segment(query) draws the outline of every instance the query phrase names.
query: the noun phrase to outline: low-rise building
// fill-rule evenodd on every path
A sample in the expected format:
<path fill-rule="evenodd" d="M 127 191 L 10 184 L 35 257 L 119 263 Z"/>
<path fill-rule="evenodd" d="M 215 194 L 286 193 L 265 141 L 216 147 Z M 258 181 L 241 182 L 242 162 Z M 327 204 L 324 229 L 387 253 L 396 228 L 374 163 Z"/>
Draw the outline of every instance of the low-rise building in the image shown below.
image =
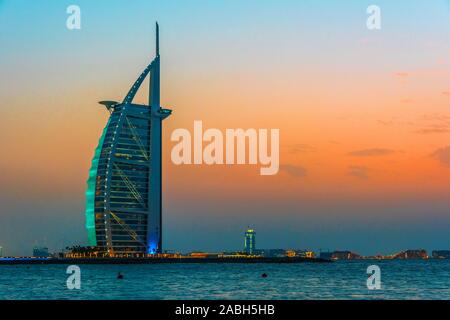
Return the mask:
<path fill-rule="evenodd" d="M 351 260 L 360 259 L 362 258 L 359 254 L 351 252 L 352 251 L 334 251 L 331 255 L 331 259 L 334 260 Z"/>
<path fill-rule="evenodd" d="M 50 256 L 49 251 L 47 247 L 34 247 L 33 250 L 33 257 L 48 257 Z"/>
<path fill-rule="evenodd" d="M 304 258 L 315 258 L 315 253 L 313 251 L 309 250 L 296 250 L 296 256 Z"/>
<path fill-rule="evenodd" d="M 286 251 L 285 249 L 258 249 L 254 251 L 254 255 L 256 255 L 264 257 L 285 257 L 287 256 Z"/>
<path fill-rule="evenodd" d="M 450 250 L 436 250 L 432 251 L 432 257 L 436 259 L 450 259 Z"/>
<path fill-rule="evenodd" d="M 326 251 L 328 252 L 320 252 L 319 257 L 321 259 L 327 260 L 331 260 L 332 258 L 332 252 Z"/>
<path fill-rule="evenodd" d="M 428 255 L 425 249 L 419 249 L 417 250 L 409 250 L 403 251 L 394 255 L 393 259 L 428 259 Z"/>
<path fill-rule="evenodd" d="M 188 255 L 191 257 L 196 258 L 216 258 L 224 254 L 222 253 L 217 253 L 199 252 L 192 252 Z"/>

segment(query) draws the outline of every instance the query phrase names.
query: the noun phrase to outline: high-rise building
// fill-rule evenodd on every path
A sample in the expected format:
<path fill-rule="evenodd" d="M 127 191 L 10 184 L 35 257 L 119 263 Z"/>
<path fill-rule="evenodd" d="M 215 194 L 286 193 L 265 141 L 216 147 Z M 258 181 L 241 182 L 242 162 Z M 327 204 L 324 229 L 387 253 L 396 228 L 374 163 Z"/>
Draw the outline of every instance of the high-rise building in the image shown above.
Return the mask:
<path fill-rule="evenodd" d="M 246 254 L 251 255 L 255 253 L 255 248 L 256 250 L 255 244 L 255 240 L 256 232 L 252 229 L 248 228 L 245 234 L 244 250 Z"/>
<path fill-rule="evenodd" d="M 132 254 L 154 254 L 162 252 L 162 223 L 161 219 L 162 205 L 161 178 L 162 120 L 171 115 L 171 110 L 160 108 L 160 74 L 159 29 L 156 23 L 156 56 L 137 79 L 122 102 L 108 101 L 100 101 L 110 113 L 110 117 L 97 146 L 87 182 L 86 201 L 86 226 L 88 234 L 89 245 L 99 247 L 104 253 L 116 256 Z M 133 99 L 147 75 L 150 77 L 149 98 L 148 105 L 134 104 Z"/>
<path fill-rule="evenodd" d="M 3 249 L 0 245 L 0 257 L 4 256 L 3 255 Z"/>

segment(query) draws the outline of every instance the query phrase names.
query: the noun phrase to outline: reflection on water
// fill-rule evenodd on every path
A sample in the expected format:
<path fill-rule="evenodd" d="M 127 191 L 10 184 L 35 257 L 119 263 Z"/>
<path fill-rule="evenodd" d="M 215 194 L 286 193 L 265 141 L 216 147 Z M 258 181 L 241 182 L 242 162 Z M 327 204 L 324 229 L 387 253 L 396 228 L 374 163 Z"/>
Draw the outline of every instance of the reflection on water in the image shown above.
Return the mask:
<path fill-rule="evenodd" d="M 66 286 L 67 275 L 66 271 L 67 265 L 42 265 L 0 266 L 0 299 L 450 299 L 450 260 L 411 261 L 344 261 L 328 264 L 182 264 L 124 265 L 81 265 L 81 290 L 68 290 Z M 374 291 L 368 290 L 366 284 L 366 268 L 372 264 L 377 264 L 381 269 L 382 290 Z M 125 276 L 122 280 L 116 279 L 119 272 Z M 260 277 L 264 273 L 268 274 L 266 278 Z"/>

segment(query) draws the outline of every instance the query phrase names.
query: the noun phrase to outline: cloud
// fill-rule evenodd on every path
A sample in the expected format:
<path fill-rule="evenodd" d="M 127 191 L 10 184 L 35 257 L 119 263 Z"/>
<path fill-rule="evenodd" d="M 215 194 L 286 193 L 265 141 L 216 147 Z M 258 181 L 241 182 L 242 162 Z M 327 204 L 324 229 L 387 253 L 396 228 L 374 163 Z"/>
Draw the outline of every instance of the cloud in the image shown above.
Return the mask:
<path fill-rule="evenodd" d="M 392 120 L 387 120 L 389 121 L 383 120 L 377 120 L 378 123 L 384 126 L 390 126 L 394 124 L 394 121 Z"/>
<path fill-rule="evenodd" d="M 450 146 L 448 146 L 443 148 L 442 148 L 435 151 L 432 155 L 432 156 L 436 158 L 444 165 L 450 167 Z"/>
<path fill-rule="evenodd" d="M 382 148 L 372 148 L 370 149 L 365 149 L 353 151 L 349 153 L 348 154 L 348 155 L 358 157 L 363 157 L 380 156 L 389 155 L 397 152 L 394 150 Z"/>
<path fill-rule="evenodd" d="M 409 73 L 405 72 L 396 72 L 395 75 L 396 77 L 405 78 L 410 76 Z"/>
<path fill-rule="evenodd" d="M 351 176 L 362 179 L 368 179 L 368 173 L 370 170 L 369 168 L 362 166 L 350 166 L 349 165 L 347 174 L 350 176 Z"/>
<path fill-rule="evenodd" d="M 450 91 L 446 91 L 442 92 L 442 94 L 446 96 L 450 96 Z"/>
<path fill-rule="evenodd" d="M 415 131 L 415 133 L 423 134 L 444 133 L 450 133 L 450 116 L 439 114 L 428 114 L 422 116 L 422 123 L 423 123 L 422 127 Z"/>
<path fill-rule="evenodd" d="M 423 114 L 421 117 L 422 120 L 427 121 L 437 121 L 446 122 L 450 121 L 450 116 L 438 113 L 434 113 L 430 114 Z"/>
<path fill-rule="evenodd" d="M 377 123 L 384 126 L 414 126 L 415 124 L 414 122 L 406 119 L 402 119 L 397 117 L 393 117 L 393 118 L 386 120 L 381 119 L 377 120 Z"/>
<path fill-rule="evenodd" d="M 450 133 L 450 127 L 442 126 L 428 126 L 430 127 L 420 129 L 414 132 L 421 134 L 425 134 L 442 133 Z"/>
<path fill-rule="evenodd" d="M 411 74 L 407 72 L 395 72 L 393 75 L 400 84 L 406 84 L 409 80 L 411 78 Z"/>
<path fill-rule="evenodd" d="M 405 104 L 409 104 L 413 102 L 413 100 L 409 98 L 405 98 L 401 100 L 401 103 Z"/>
<path fill-rule="evenodd" d="M 293 153 L 303 153 L 312 152 L 316 151 L 316 148 L 310 145 L 306 144 L 296 144 L 290 147 L 290 152 Z"/>
<path fill-rule="evenodd" d="M 307 175 L 307 171 L 304 167 L 293 165 L 280 165 L 280 171 L 283 171 L 290 175 L 294 177 L 304 177 Z"/>

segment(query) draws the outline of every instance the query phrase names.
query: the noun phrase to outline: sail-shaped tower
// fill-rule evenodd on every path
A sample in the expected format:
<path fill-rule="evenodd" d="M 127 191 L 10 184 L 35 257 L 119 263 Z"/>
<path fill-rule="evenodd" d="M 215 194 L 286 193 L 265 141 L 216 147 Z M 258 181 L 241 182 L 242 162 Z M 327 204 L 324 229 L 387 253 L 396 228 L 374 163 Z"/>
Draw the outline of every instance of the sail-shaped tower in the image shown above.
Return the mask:
<path fill-rule="evenodd" d="M 111 256 L 156 254 L 162 251 L 162 223 L 161 219 L 162 207 L 161 168 L 162 136 L 162 121 L 173 112 L 160 106 L 160 66 L 159 43 L 159 27 L 156 23 L 156 55 L 152 62 L 147 66 L 132 86 L 122 102 L 108 101 L 100 101 L 111 114 L 97 146 L 87 182 L 86 201 L 86 223 L 89 245 L 99 247 L 102 252 Z M 148 105 L 134 104 L 133 99 L 147 75 L 150 77 L 149 98 Z"/>

